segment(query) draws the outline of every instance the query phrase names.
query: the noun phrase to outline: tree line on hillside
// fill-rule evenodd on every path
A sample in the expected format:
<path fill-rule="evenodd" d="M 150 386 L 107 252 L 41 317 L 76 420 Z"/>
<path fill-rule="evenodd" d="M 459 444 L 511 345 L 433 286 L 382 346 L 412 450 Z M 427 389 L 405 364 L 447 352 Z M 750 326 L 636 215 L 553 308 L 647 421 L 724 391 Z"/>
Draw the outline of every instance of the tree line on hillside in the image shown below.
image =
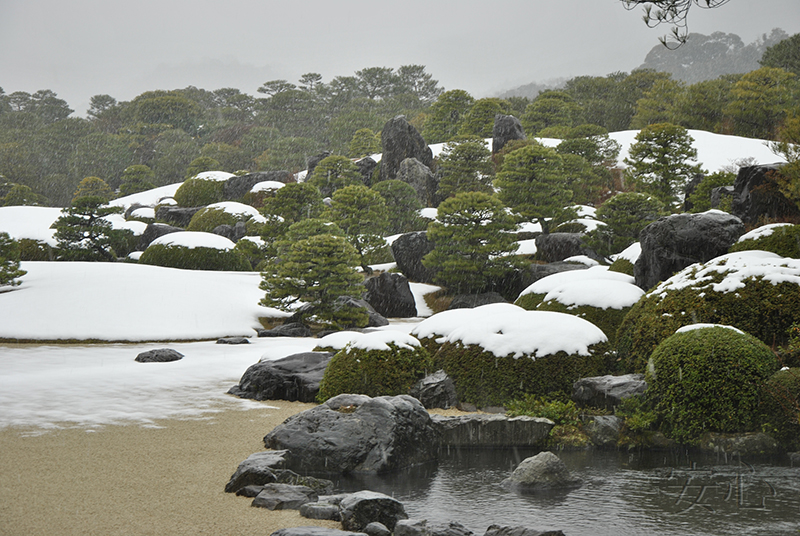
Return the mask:
<path fill-rule="evenodd" d="M 259 88 L 259 98 L 229 87 L 212 91 L 191 87 L 168 91 L 149 91 L 123 103 L 106 94 L 92 97 L 87 119 L 71 117 L 73 110 L 52 91 L 0 93 L 0 201 L 4 204 L 47 204 L 64 207 L 70 203 L 81 180 L 96 176 L 121 193 L 179 182 L 202 170 L 302 170 L 308 158 L 323 151 L 354 158 L 380 151 L 380 131 L 386 120 L 403 113 L 429 143 L 446 142 L 463 136 L 490 137 L 496 113 L 518 116 L 529 136 L 570 138 L 585 125 L 610 132 L 667 122 L 687 128 L 774 140 L 782 123 L 800 104 L 797 55 L 799 34 L 770 47 L 763 58 L 764 67 L 742 75 L 728 75 L 690 85 L 673 79 L 668 73 L 645 69 L 599 76 L 578 76 L 567 81 L 562 89 L 541 92 L 535 99 L 520 97 L 476 99 L 462 89 L 444 91 L 423 66 L 371 67 L 324 82 L 319 74 L 307 73 L 295 84 L 282 80 L 268 81 Z"/>

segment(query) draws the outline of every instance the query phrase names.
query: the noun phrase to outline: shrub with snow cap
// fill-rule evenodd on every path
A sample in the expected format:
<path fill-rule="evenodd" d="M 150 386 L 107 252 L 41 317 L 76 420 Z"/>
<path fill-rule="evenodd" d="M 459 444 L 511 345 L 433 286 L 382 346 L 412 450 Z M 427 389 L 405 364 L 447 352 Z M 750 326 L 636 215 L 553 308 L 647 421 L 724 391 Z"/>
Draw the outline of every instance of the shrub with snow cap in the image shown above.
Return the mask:
<path fill-rule="evenodd" d="M 607 337 L 599 328 L 587 321 L 572 315 L 545 311 L 527 311 L 509 304 L 494 304 L 477 308 L 439 313 L 422 322 L 412 333 L 420 337 L 433 337 L 440 346 L 434 357 L 435 367 L 444 369 L 454 380 L 459 400 L 480 405 L 501 405 L 526 393 L 542 395 L 556 391 L 570 393 L 572 383 L 581 377 L 604 374 L 607 369 L 606 362 Z"/>
<path fill-rule="evenodd" d="M 593 266 L 585 270 L 575 270 L 556 273 L 542 278 L 530 285 L 521 292 L 515 304 L 528 310 L 533 310 L 540 304 L 548 293 L 561 286 L 575 282 L 584 281 L 607 280 L 633 284 L 634 278 L 626 274 L 609 270 L 608 266 Z"/>
<path fill-rule="evenodd" d="M 646 378 L 648 386 L 646 395 L 655 405 L 656 411 L 662 421 L 662 429 L 668 436 L 682 443 L 696 442 L 704 432 L 746 432 L 760 430 L 759 408 L 765 395 L 763 387 L 768 378 L 778 369 L 777 359 L 768 346 L 754 337 L 727 326 L 702 325 L 697 329 L 683 330 L 665 339 L 653 352 L 648 364 Z"/>
<path fill-rule="evenodd" d="M 413 336 L 401 332 L 388 330 L 368 333 L 342 332 L 324 337 L 320 342 L 321 347 L 329 348 L 344 345 L 333 357 L 324 374 L 318 397 L 321 402 L 342 393 L 363 394 L 373 397 L 387 395 L 407 394 L 413 384 L 434 369 L 430 355 Z"/>
<path fill-rule="evenodd" d="M 220 225 L 228 225 L 233 226 L 238 222 L 251 222 L 261 224 L 266 223 L 266 218 L 262 215 L 252 206 L 241 203 L 228 201 L 211 204 L 195 213 L 187 227 L 187 231 L 195 231 L 210 232 Z"/>
<path fill-rule="evenodd" d="M 251 269 L 251 265 L 239 251 L 234 250 L 235 244 L 227 238 L 212 233 L 184 231 L 165 235 L 153 240 L 139 258 L 140 263 L 167 267 L 196 270 L 247 271 Z"/>
<path fill-rule="evenodd" d="M 794 225 L 786 223 L 777 223 L 761 226 L 741 236 L 735 244 L 730 248 L 730 252 L 736 252 L 752 250 L 760 250 L 772 252 L 785 257 L 800 258 L 800 225 Z"/>
<path fill-rule="evenodd" d="M 181 185 L 174 194 L 174 198 L 180 207 L 192 207 L 203 206 L 222 201 L 224 197 L 223 192 L 224 182 L 235 175 L 219 171 L 210 171 L 201 173 L 185 181 Z"/>
<path fill-rule="evenodd" d="M 800 322 L 800 260 L 785 258 L 765 251 L 745 251 L 721 256 L 703 264 L 693 264 L 655 287 L 642 297 L 623 320 L 617 335 L 618 356 L 625 370 L 631 372 L 643 372 L 652 351 L 659 343 L 674 333 L 679 327 L 690 324 L 709 323 L 730 325 L 754 336 L 769 345 L 783 345 L 787 339 L 787 330 L 793 323 Z"/>

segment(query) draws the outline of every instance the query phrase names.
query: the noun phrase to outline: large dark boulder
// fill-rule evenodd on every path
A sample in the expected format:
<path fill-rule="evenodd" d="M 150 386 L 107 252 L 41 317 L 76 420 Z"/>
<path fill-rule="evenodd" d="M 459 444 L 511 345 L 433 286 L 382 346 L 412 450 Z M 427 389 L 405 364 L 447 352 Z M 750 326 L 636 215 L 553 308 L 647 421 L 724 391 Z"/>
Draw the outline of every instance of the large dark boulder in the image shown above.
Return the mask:
<path fill-rule="evenodd" d="M 279 171 L 272 171 L 254 172 L 239 176 L 232 177 L 223 183 L 223 196 L 225 200 L 240 200 L 258 183 L 270 181 L 285 183 L 294 182 L 294 177 L 288 170 L 281 170 Z"/>
<path fill-rule="evenodd" d="M 492 136 L 492 153 L 497 154 L 509 141 L 516 140 L 526 140 L 526 135 L 519 119 L 511 115 L 496 114 L 495 118 Z"/>
<path fill-rule="evenodd" d="M 238 385 L 231 388 L 228 393 L 242 398 L 260 400 L 281 400 L 307 402 L 315 402 L 324 372 L 333 355 L 327 352 L 303 352 L 273 361 L 262 361 L 251 366 L 246 370 Z"/>
<path fill-rule="evenodd" d="M 567 489 L 580 486 L 581 480 L 570 473 L 563 462 L 553 452 L 545 451 L 525 459 L 519 464 L 510 477 L 501 482 L 501 486 L 512 490 L 532 492 L 560 489 Z"/>
<path fill-rule="evenodd" d="M 146 229 L 139 238 L 139 242 L 136 249 L 143 252 L 150 244 L 150 243 L 161 236 L 185 230 L 182 228 L 160 223 L 152 223 L 147 225 Z"/>
<path fill-rule="evenodd" d="M 579 406 L 591 406 L 612 410 L 621 403 L 624 398 L 641 395 L 646 391 L 646 384 L 643 374 L 628 374 L 619 376 L 608 375 L 602 376 L 582 378 L 574 382 L 572 398 Z"/>
<path fill-rule="evenodd" d="M 438 187 L 438 180 L 430 168 L 423 164 L 417 158 L 406 158 L 400 163 L 399 168 L 396 174 L 396 179 L 404 182 L 410 185 L 414 189 L 417 194 L 417 198 L 423 206 L 431 206 L 435 203 Z"/>
<path fill-rule="evenodd" d="M 402 161 L 408 158 L 414 158 L 430 169 L 433 160 L 432 152 L 419 132 L 407 121 L 405 116 L 399 115 L 388 121 L 384 126 L 381 133 L 382 154 L 380 174 L 381 181 L 385 180 L 396 179 Z"/>
<path fill-rule="evenodd" d="M 543 234 L 536 237 L 537 258 L 548 263 L 558 262 L 573 256 L 585 255 L 595 259 L 597 256 L 592 249 L 586 247 L 583 241 L 584 237 L 584 233 L 571 233 L 558 232 L 554 233 Z"/>
<path fill-rule="evenodd" d="M 409 395 L 420 401 L 426 409 L 437 408 L 447 409 L 457 405 L 458 401 L 454 382 L 442 369 L 421 379 L 409 390 Z"/>
<path fill-rule="evenodd" d="M 368 187 L 372 185 L 372 177 L 375 170 L 378 164 L 373 158 L 369 157 L 365 157 L 361 159 L 356 161 L 355 164 L 359 171 L 363 182 Z"/>
<path fill-rule="evenodd" d="M 741 167 L 734 183 L 734 195 L 731 213 L 741 219 L 745 224 L 754 225 L 766 219 L 774 221 L 789 218 L 800 217 L 800 208 L 794 203 L 787 199 L 778 189 L 774 181 L 770 178 L 770 174 L 779 170 L 784 164 L 779 163 Z"/>
<path fill-rule="evenodd" d="M 738 217 L 719 211 L 711 211 L 706 213 L 692 214 L 678 214 L 660 218 L 643 229 L 639 237 L 642 250 L 634 268 L 635 284 L 646 291 L 660 282 L 667 279 L 675 273 L 692 264 L 705 262 L 727 253 L 729 248 L 744 231 L 744 225 Z"/>
<path fill-rule="evenodd" d="M 433 273 L 422 264 L 422 258 L 434 249 L 434 244 L 428 240 L 425 231 L 408 233 L 404 234 L 394 240 L 391 245 L 391 251 L 399 270 L 411 281 L 426 283 L 432 283 Z"/>
<path fill-rule="evenodd" d="M 408 518 L 402 503 L 387 495 L 371 491 L 361 491 L 345 496 L 339 504 L 342 527 L 346 530 L 363 531 L 370 523 L 379 522 L 392 531 L 399 520 Z"/>
<path fill-rule="evenodd" d="M 299 472 L 340 473 L 360 473 L 369 474 L 386 473 L 437 459 L 438 435 L 428 413 L 419 401 L 407 395 L 371 398 L 363 395 L 339 395 L 316 407 L 291 417 L 264 437 L 266 448 L 288 450 L 286 456 L 289 467 Z"/>
<path fill-rule="evenodd" d="M 397 318 L 408 318 L 417 316 L 416 304 L 407 278 L 401 274 L 385 272 L 378 276 L 369 278 L 365 282 L 366 292 L 364 298 L 374 309 L 378 313 L 384 317 Z"/>
<path fill-rule="evenodd" d="M 188 226 L 194 214 L 206 207 L 182 207 L 171 205 L 157 207 L 156 215 L 156 219 L 176 226 L 184 228 Z"/>

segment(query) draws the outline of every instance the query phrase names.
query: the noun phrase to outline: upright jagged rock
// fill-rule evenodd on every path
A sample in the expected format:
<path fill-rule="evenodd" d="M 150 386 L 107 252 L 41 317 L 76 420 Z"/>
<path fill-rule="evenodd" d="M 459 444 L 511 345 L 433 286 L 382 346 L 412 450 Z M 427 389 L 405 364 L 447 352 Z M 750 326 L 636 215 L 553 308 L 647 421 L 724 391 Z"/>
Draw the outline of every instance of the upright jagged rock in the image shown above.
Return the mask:
<path fill-rule="evenodd" d="M 769 175 L 779 170 L 784 164 L 774 164 L 750 166 L 740 168 L 734 184 L 734 193 L 731 212 L 746 224 L 755 225 L 765 218 L 773 221 L 784 218 L 800 216 L 800 209 L 796 204 L 789 200 L 778 190 L 776 185 Z"/>
<path fill-rule="evenodd" d="M 405 116 L 399 115 L 388 121 L 383 128 L 381 135 L 382 148 L 383 152 L 381 161 L 380 180 L 396 179 L 402 161 L 408 158 L 415 158 L 423 165 L 430 168 L 433 159 L 431 151 L 419 132 L 407 121 Z"/>
<path fill-rule="evenodd" d="M 516 140 L 526 140 L 526 135 L 519 119 L 511 115 L 496 114 L 494 122 L 492 139 L 492 154 L 498 153 L 509 141 Z"/>

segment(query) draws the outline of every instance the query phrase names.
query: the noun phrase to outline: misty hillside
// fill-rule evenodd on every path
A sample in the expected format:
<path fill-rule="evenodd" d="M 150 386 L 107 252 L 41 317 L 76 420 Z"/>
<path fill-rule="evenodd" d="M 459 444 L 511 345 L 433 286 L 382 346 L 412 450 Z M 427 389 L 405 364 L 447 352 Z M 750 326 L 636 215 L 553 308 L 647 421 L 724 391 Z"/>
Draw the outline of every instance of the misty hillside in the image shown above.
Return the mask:
<path fill-rule="evenodd" d="M 691 33 L 686 43 L 673 51 L 660 44 L 651 49 L 639 69 L 649 68 L 657 71 L 671 73 L 674 79 L 692 83 L 714 79 L 726 74 L 746 73 L 759 68 L 759 61 L 767 48 L 789 37 L 782 29 L 775 28 L 768 35 L 764 34 L 754 42 L 745 45 L 739 36 L 731 33 L 715 32 L 710 35 Z"/>

